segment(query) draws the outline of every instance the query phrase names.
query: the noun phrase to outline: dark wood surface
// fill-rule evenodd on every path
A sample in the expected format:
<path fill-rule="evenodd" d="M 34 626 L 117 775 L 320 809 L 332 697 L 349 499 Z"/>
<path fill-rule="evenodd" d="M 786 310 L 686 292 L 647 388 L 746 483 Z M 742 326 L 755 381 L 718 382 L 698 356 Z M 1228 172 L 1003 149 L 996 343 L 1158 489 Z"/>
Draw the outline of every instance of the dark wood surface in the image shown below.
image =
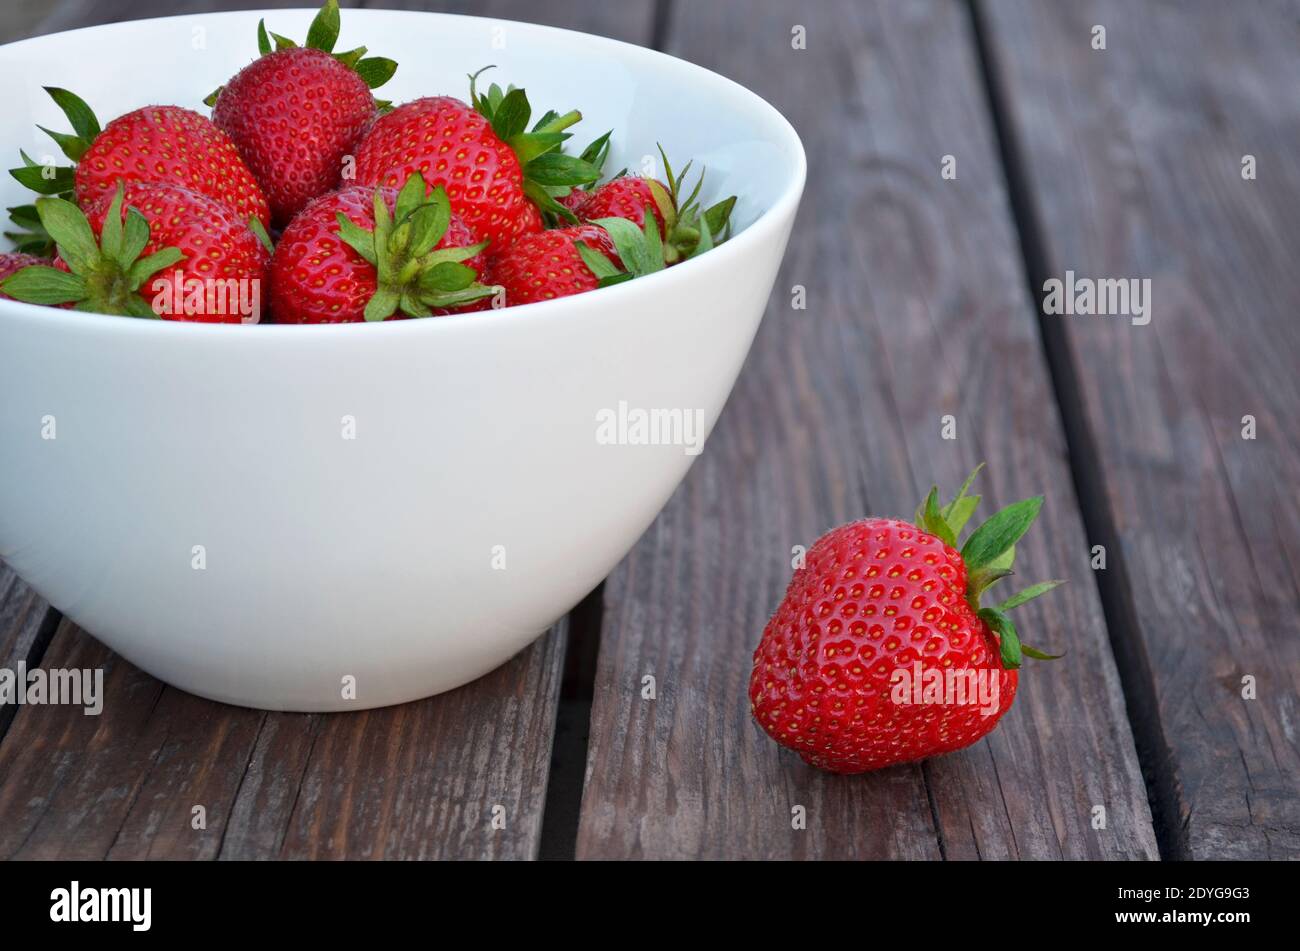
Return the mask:
<path fill-rule="evenodd" d="M 65 620 L 44 653 L 43 667 L 105 670 L 103 713 L 87 717 L 80 707 L 22 707 L 0 745 L 0 858 L 396 858 L 533 857 L 537 852 L 565 640 L 563 624 L 509 663 L 469 686 L 431 699 L 384 709 L 329 716 L 261 712 L 206 701 L 159 683 Z M 196 806 L 202 808 L 202 827 L 195 828 Z"/>
<path fill-rule="evenodd" d="M 771 0 L 746 4 L 750 43 L 715 43 L 728 26 L 729 11 L 717 4 L 678 5 L 668 26 L 669 51 L 722 72 L 760 92 L 792 118 L 806 145 L 811 183 L 772 303 L 737 389 L 706 452 L 654 527 L 607 582 L 579 855 L 593 857 L 1155 857 L 1154 836 L 1101 611 L 1018 255 L 964 9 L 954 4 L 912 5 L 891 15 L 852 0 L 820 3 L 800 11 L 810 47 L 791 50 L 789 4 Z M 791 548 L 865 513 L 910 515 L 934 479 L 955 488 L 979 460 L 989 460 L 985 496 L 997 504 L 1045 491 L 1045 516 L 1016 558 L 1022 570 L 1071 582 L 1026 613 L 1019 627 L 1051 650 L 1069 650 L 1069 661 L 1024 670 L 1015 711 L 988 740 L 960 755 L 858 777 L 829 777 L 768 742 L 751 718 L 745 689 L 756 639 L 789 581 Z M 646 673 L 657 677 L 659 699 L 642 701 L 639 681 Z M 791 310 L 789 287 L 807 287 L 807 311 Z M 1107 807 L 1108 829 L 1090 829 L 1093 805 Z M 957 156 L 957 180 L 941 178 L 940 159 Z M 956 417 L 957 439 L 940 438 L 945 413 Z M 808 828 L 791 829 L 791 809 L 803 805 Z"/>
<path fill-rule="evenodd" d="M 18 665 L 38 662 L 59 619 L 58 613 L 21 580 L 7 565 L 0 563 L 0 668 L 16 670 Z M 17 712 L 12 705 L 0 705 L 0 738 Z"/>
<path fill-rule="evenodd" d="M 0 857 L 593 857 L 1203 858 L 1299 855 L 1297 722 L 1300 481 L 1296 232 L 1287 216 L 1299 187 L 1296 18 L 1278 3 L 1247 3 L 1226 30 L 1213 4 L 922 0 L 872 3 L 830 0 L 795 8 L 778 0 L 590 2 L 579 0 L 451 2 L 377 3 L 554 23 L 662 48 L 748 84 L 792 118 L 807 146 L 811 176 L 791 247 L 750 359 L 706 451 L 656 523 L 590 602 L 527 651 L 480 681 L 437 698 L 385 710 L 335 715 L 270 714 L 209 703 L 158 683 L 80 631 L 0 565 L 0 666 L 103 667 L 108 697 L 98 718 L 67 708 L 0 709 Z M 745 690 L 753 648 L 790 575 L 791 548 L 864 513 L 907 515 L 932 481 L 953 486 L 981 459 L 986 506 L 1045 492 L 1044 516 L 1017 558 L 1025 577 L 1067 577 L 1069 585 L 1024 608 L 1019 623 L 1030 642 L 1068 657 L 1025 669 L 1016 706 L 986 741 L 945 758 L 850 779 L 818 773 L 770 742 L 750 720 Z M 1090 276 L 1153 278 L 1152 324 L 1039 316 L 1042 281 L 1069 268 Z M 118 19 L 287 2 L 20 0 L 0 10 L 0 41 Z M 1108 50 L 1089 48 L 1092 25 L 1107 25 Z M 1257 155 L 1259 179 L 1240 179 L 1244 153 Z M 1258 418 L 1258 440 L 1239 438 L 1244 414 Z M 1244 674 L 1258 679 L 1258 700 L 1240 699 Z M 1109 550 L 1105 572 L 1088 564 L 1095 544 Z M 793 25 L 807 28 L 807 50 L 790 48 Z M 794 284 L 807 288 L 807 310 L 789 306 Z M 957 159 L 956 180 L 939 175 L 944 155 Z M 804 806 L 808 828 L 791 829 L 792 807 Z M 940 438 L 945 414 L 956 418 L 957 439 Z M 655 677 L 657 700 L 641 699 L 645 676 Z"/>
<path fill-rule="evenodd" d="M 1300 857 L 1300 756 L 1295 729 L 1300 691 L 1300 330 L 1300 235 L 1295 216 L 1300 170 L 1297 160 L 1300 18 L 1294 5 L 1244 2 L 1230 14 L 1214 2 L 1050 4 L 997 0 L 983 10 L 1027 206 L 1039 238 L 1039 273 L 1151 278 L 1152 321 L 1144 327 L 1116 319 L 1050 317 L 1045 327 L 1072 397 L 1067 409 L 1093 462 L 1085 469 L 1086 502 L 1112 552 L 1106 580 L 1122 662 L 1128 665 L 1151 766 L 1175 854 L 1193 857 Z M 1087 41 L 1093 24 L 1109 24 L 1106 51 L 1095 51 Z M 1244 179 L 1241 162 L 1248 153 L 1256 158 L 1257 178 Z M 1257 699 L 1242 699 L 1243 676 L 1256 678 Z M 1242 439 L 1244 415 L 1256 419 L 1257 439 Z"/>

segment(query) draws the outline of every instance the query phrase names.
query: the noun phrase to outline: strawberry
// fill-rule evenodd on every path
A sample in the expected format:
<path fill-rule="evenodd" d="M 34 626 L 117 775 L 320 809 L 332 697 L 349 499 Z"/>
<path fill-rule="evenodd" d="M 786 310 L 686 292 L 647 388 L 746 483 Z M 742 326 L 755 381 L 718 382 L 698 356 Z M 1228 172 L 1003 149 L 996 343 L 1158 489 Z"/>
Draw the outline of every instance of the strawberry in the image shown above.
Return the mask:
<path fill-rule="evenodd" d="M 35 203 L 43 227 L 57 244 L 58 258 L 51 267 L 44 264 L 23 268 L 4 280 L 0 290 L 18 300 L 47 305 L 75 304 L 76 309 L 99 313 L 207 322 L 256 322 L 260 313 L 261 292 L 268 277 L 269 253 L 252 229 L 221 203 L 174 185 L 119 182 L 116 191 L 83 210 L 63 199 L 45 196 Z"/>
<path fill-rule="evenodd" d="M 285 226 L 310 200 L 337 187 L 345 160 L 380 110 L 370 90 L 385 84 L 397 68 L 392 60 L 364 57 L 365 47 L 334 55 L 341 22 L 337 0 L 329 0 L 311 24 L 305 48 L 277 34 L 268 35 L 263 22 L 258 25 L 259 58 L 236 74 L 227 85 L 208 98 L 216 125 L 231 137 L 269 199 L 273 220 L 277 227 Z"/>
<path fill-rule="evenodd" d="M 568 195 L 560 196 L 556 198 L 557 203 L 559 204 L 573 215 L 575 220 L 577 220 L 577 214 L 590 196 L 590 192 L 577 189 L 573 189 Z"/>
<path fill-rule="evenodd" d="M 655 179 L 624 175 L 602 184 L 593 189 L 577 207 L 572 209 L 582 220 L 590 220 L 606 217 L 621 217 L 639 226 L 643 226 L 647 210 L 652 212 L 657 222 L 662 237 L 666 237 L 668 232 L 668 222 L 676 220 L 676 211 L 667 187 Z"/>
<path fill-rule="evenodd" d="M 119 116 L 102 129 L 94 113 L 82 99 L 65 89 L 45 88 L 66 115 L 74 130 L 72 134 L 43 129 L 75 164 L 75 169 L 39 167 L 23 152 L 24 167 L 10 170 L 14 177 L 37 193 L 53 195 L 72 192 L 83 207 L 113 193 L 116 182 L 157 182 L 177 185 L 221 202 L 242 219 L 257 218 L 264 227 L 270 223 L 268 201 L 230 139 L 208 119 L 195 112 L 175 106 L 150 106 Z"/>
<path fill-rule="evenodd" d="M 503 251 L 490 256 L 490 270 L 494 281 L 503 288 L 507 305 L 529 303 L 576 294 L 619 283 L 664 269 L 667 265 L 667 251 L 654 215 L 647 217 L 642 210 L 642 227 L 623 217 L 600 218 L 578 225 L 548 230 L 521 237 Z M 712 235 L 705 223 L 687 256 L 701 254 L 713 246 Z"/>
<path fill-rule="evenodd" d="M 476 282 L 483 269 L 483 243 L 475 244 L 470 230 L 452 211 L 445 191 L 437 187 L 428 197 L 424 180 L 416 173 L 407 179 L 401 191 L 387 187 L 351 186 L 314 200 L 297 216 L 283 234 L 273 257 L 273 312 L 278 323 L 335 323 L 444 314 L 487 299 L 496 290 Z"/>
<path fill-rule="evenodd" d="M 589 253 L 600 253 L 621 263 L 609 234 L 601 227 L 594 225 L 577 225 L 565 228 L 542 231 L 520 237 L 502 253 L 491 258 L 491 278 L 504 289 L 506 305 L 530 303 L 586 292 L 600 287 L 600 279 L 585 262 L 580 249 L 586 248 Z"/>
<path fill-rule="evenodd" d="M 18 252 L 11 252 L 7 253 L 0 253 L 0 287 L 2 287 L 5 279 L 19 270 L 31 266 L 48 266 L 51 262 L 47 259 L 30 254 Z M 9 295 L 0 292 L 0 299 L 14 300 Z"/>
<path fill-rule="evenodd" d="M 706 209 L 701 210 L 698 201 L 704 178 L 702 171 L 691 192 L 683 200 L 680 195 L 681 186 L 693 163 L 689 161 L 679 174 L 675 175 L 664 150 L 660 147 L 668 184 L 652 178 L 621 175 L 592 189 L 573 211 L 581 220 L 590 221 L 613 217 L 623 218 L 640 227 L 644 224 L 647 208 L 654 214 L 662 238 L 665 263 L 671 265 L 694 255 L 705 230 L 709 235 L 706 246 L 725 240 L 736 198 L 731 196 Z"/>
<path fill-rule="evenodd" d="M 552 191 L 567 194 L 572 186 L 597 181 L 600 170 L 584 159 L 563 154 L 559 148 L 570 135 L 562 131 L 582 118 L 576 110 L 561 116 L 549 111 L 527 132 L 531 111 L 524 89 L 502 90 L 495 84 L 481 97 L 475 86 L 476 75 L 471 77 L 471 104 L 446 96 L 413 100 L 378 119 L 357 148 L 356 176 L 358 184 L 396 186 L 414 172 L 421 172 L 430 188 L 444 187 L 454 211 L 463 218 L 480 240 L 489 240 L 494 251 L 503 250 L 519 236 L 542 230 L 544 213 L 560 213 L 577 221 L 552 195 Z"/>
<path fill-rule="evenodd" d="M 1015 543 L 1038 515 L 1041 496 L 1009 505 L 973 531 L 958 551 L 955 541 L 980 499 L 966 494 L 974 473 L 954 501 L 941 509 L 933 488 L 912 522 L 875 517 L 836 528 L 813 544 L 755 650 L 749 695 L 755 720 L 775 741 L 798 752 L 811 765 L 837 773 L 857 773 L 962 749 L 989 733 L 1014 700 L 1022 654 L 1045 660 L 1053 657 L 1022 645 L 1007 612 L 1061 583 L 1036 584 L 994 607 L 980 607 L 980 594 L 1011 571 Z"/>

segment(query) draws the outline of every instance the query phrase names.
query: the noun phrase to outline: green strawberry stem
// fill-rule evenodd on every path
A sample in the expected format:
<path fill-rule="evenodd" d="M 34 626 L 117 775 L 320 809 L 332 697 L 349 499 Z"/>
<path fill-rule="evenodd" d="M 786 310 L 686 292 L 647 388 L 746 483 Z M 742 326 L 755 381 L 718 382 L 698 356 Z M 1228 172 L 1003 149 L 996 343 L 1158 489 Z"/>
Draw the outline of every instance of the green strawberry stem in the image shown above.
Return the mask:
<path fill-rule="evenodd" d="M 647 209 L 641 229 L 628 219 L 617 217 L 596 219 L 589 223 L 602 227 L 609 235 L 624 266 L 622 271 L 601 252 L 581 241 L 576 242 L 576 248 L 581 258 L 598 281 L 598 287 L 607 287 L 666 268 L 666 255 L 655 216 Z M 701 251 L 712 247 L 712 240 L 706 226 L 700 240 Z"/>
<path fill-rule="evenodd" d="M 572 136 L 565 130 L 581 120 L 581 112 L 574 110 L 561 114 L 549 110 L 529 129 L 531 109 L 525 90 L 511 86 L 503 89 L 495 83 L 480 95 L 476 82 L 482 73 L 495 67 L 490 65 L 469 76 L 471 105 L 488 120 L 495 134 L 514 151 L 522 167 L 525 193 L 548 220 L 578 221 L 572 212 L 557 201 L 576 187 L 589 185 L 599 180 L 602 171 L 592 160 L 599 158 L 603 164 L 602 148 L 607 151 L 608 133 L 586 149 L 581 157 L 564 154 L 562 144 Z"/>
<path fill-rule="evenodd" d="M 967 600 L 980 618 L 999 636 L 1001 661 L 1005 669 L 1019 668 L 1023 655 L 1042 660 L 1056 659 L 1064 655 L 1051 655 L 1022 644 L 1017 630 L 1007 612 L 1053 589 L 1064 582 L 1056 580 L 1034 584 L 993 607 L 980 606 L 981 595 L 1003 578 L 1012 574 L 1016 543 L 1027 531 L 1039 513 L 1043 500 L 1041 495 L 1006 506 L 973 530 L 959 550 L 967 571 Z M 951 548 L 957 548 L 957 539 L 980 501 L 980 496 L 966 494 L 983 466 L 982 462 L 964 482 L 956 497 L 943 507 L 938 506 L 938 488 L 933 486 L 913 518 L 917 527 L 937 537 Z"/>
<path fill-rule="evenodd" d="M 730 237 L 730 216 L 737 200 L 736 196 L 730 196 L 703 210 L 698 201 L 704 180 L 703 169 L 691 191 L 682 199 L 682 185 L 694 161 L 688 161 L 679 174 L 674 174 L 671 164 L 662 145 L 658 145 L 669 187 L 666 204 L 674 210 L 671 218 L 665 210 L 666 240 L 664 245 L 667 264 L 693 257 Z M 651 181 L 651 189 L 662 210 L 665 203 L 660 201 L 661 186 Z"/>
<path fill-rule="evenodd" d="M 40 221 L 36 206 L 32 204 L 7 208 L 10 219 L 17 230 L 4 232 L 4 236 L 13 242 L 16 251 L 43 257 L 52 257 L 55 249 L 53 239 L 48 235 Z"/>
<path fill-rule="evenodd" d="M 377 289 L 364 311 L 366 321 L 381 321 L 400 311 L 410 317 L 430 316 L 434 308 L 451 308 L 477 301 L 497 293 L 498 287 L 479 284 L 475 270 L 462 263 L 483 251 L 488 242 L 465 247 L 434 249 L 449 227 L 452 212 L 445 190 L 440 186 L 426 197 L 426 183 L 418 171 L 407 178 L 396 199 L 394 212 L 391 216 L 380 188 L 374 192 L 374 231 L 367 231 L 340 212 L 337 216 L 340 238 L 376 269 Z"/>
<path fill-rule="evenodd" d="M 72 162 L 79 162 L 101 132 L 100 123 L 89 105 L 70 91 L 56 87 L 43 87 L 63 112 L 73 129 L 73 134 L 59 132 L 37 125 L 39 129 L 49 135 Z M 20 150 L 23 166 L 9 170 L 11 175 L 25 187 L 42 195 L 68 195 L 73 191 L 75 167 L 42 165 L 33 161 L 24 151 Z"/>
<path fill-rule="evenodd" d="M 327 0 L 310 24 L 304 47 L 328 53 L 345 66 L 358 74 L 371 90 L 381 87 L 395 74 L 398 64 L 390 59 L 379 57 L 366 57 L 367 50 L 365 46 L 339 53 L 334 52 L 341 30 L 341 15 L 337 0 Z M 260 57 L 281 50 L 298 48 L 299 44 L 288 38 L 267 30 L 264 21 L 260 19 L 257 32 L 257 43 Z M 208 107 L 214 106 L 222 91 L 220 87 L 203 100 Z M 376 105 L 385 110 L 391 107 L 391 103 L 380 100 Z"/>
<path fill-rule="evenodd" d="M 688 161 L 680 174 L 674 174 L 666 152 L 658 146 L 668 184 L 667 190 L 652 178 L 645 180 L 655 204 L 663 218 L 665 239 L 660 239 L 657 233 L 651 241 L 649 231 L 645 231 L 645 242 L 654 245 L 650 250 L 664 264 L 674 264 L 709 251 L 731 234 L 731 214 L 736 205 L 736 196 L 732 195 L 706 209 L 699 207 L 699 195 L 705 183 L 705 173 L 701 172 L 689 195 L 681 199 L 681 184 L 693 163 Z M 619 272 L 610 261 L 607 268 L 595 264 L 579 248 L 582 258 L 601 282 L 602 287 L 661 269 L 635 265 L 626 272 Z M 625 264 L 643 258 L 642 243 L 627 227 L 613 225 L 622 234 L 609 233 Z M 601 148 L 601 165 L 609 144 L 598 140 L 590 146 Z M 608 222 L 615 222 L 618 218 L 601 218 L 597 223 L 609 229 Z M 645 221 L 653 220 L 654 213 L 646 207 Z M 628 173 L 624 168 L 610 182 Z M 633 255 L 629 258 L 624 252 L 626 248 Z M 599 255 L 594 249 L 588 248 L 589 252 Z"/>
<path fill-rule="evenodd" d="M 606 287 L 661 270 L 675 261 L 696 256 L 715 247 L 713 223 L 708 212 L 701 215 L 693 205 L 694 193 L 687 208 L 693 223 L 690 251 L 683 255 L 680 239 L 680 217 L 676 210 L 675 187 L 673 196 L 664 192 L 662 186 L 651 179 L 649 186 L 656 203 L 664 214 L 670 237 L 668 242 L 662 240 L 657 220 L 651 209 L 646 208 L 641 229 L 628 219 L 617 217 L 596 219 L 590 223 L 601 226 L 609 235 L 624 266 L 622 271 L 601 252 L 581 241 L 575 244 L 580 257 L 598 280 L 598 287 Z M 735 201 L 734 196 L 714 207 L 724 206 L 724 213 L 718 221 L 723 228 L 727 227 L 726 219 Z"/>
<path fill-rule="evenodd" d="M 135 207 L 129 207 L 123 222 L 124 185 L 119 182 L 97 241 L 84 212 L 67 200 L 51 197 L 37 199 L 36 208 L 42 226 L 55 242 L 60 256 L 70 272 L 43 265 L 32 265 L 16 272 L 0 284 L 0 290 L 14 299 L 36 304 L 57 305 L 71 304 L 83 311 L 148 318 L 158 316 L 138 291 L 152 275 L 185 259 L 182 250 L 170 246 L 141 259 L 140 255 L 152 236 L 149 223 Z"/>
<path fill-rule="evenodd" d="M 603 168 L 610 152 L 611 129 L 594 140 L 580 153 L 579 158 L 590 165 L 600 173 Z M 595 180 L 575 187 L 588 192 L 598 186 L 599 181 Z M 577 219 L 567 207 L 563 209 L 568 213 L 566 220 L 576 224 Z M 561 193 L 554 197 L 564 197 L 575 189 L 571 187 Z"/>
<path fill-rule="evenodd" d="M 249 228 L 257 238 L 269 254 L 273 254 L 275 249 L 274 244 L 269 234 L 259 218 L 254 215 L 249 218 L 247 223 Z"/>

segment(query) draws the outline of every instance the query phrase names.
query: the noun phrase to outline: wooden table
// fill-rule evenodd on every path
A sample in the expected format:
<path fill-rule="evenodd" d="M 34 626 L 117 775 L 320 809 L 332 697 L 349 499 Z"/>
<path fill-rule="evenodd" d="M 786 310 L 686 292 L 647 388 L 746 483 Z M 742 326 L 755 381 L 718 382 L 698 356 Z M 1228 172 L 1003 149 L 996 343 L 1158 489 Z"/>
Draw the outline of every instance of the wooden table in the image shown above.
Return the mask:
<path fill-rule="evenodd" d="M 706 453 L 633 552 L 568 619 L 504 667 L 461 690 L 401 707 L 344 715 L 267 714 L 204 701 L 158 683 L 90 638 L 8 573 L 0 573 L 0 666 L 104 667 L 107 696 L 101 717 L 55 707 L 0 710 L 0 857 L 1138 858 L 1300 857 L 1300 438 L 1300 97 L 1300 20 L 1295 3 L 1133 2 L 1126 0 L 915 0 L 887 2 L 481 0 L 415 5 L 554 23 L 656 47 L 733 77 L 770 100 L 798 126 L 810 158 L 809 189 L 762 330 Z M 1019 560 L 1071 583 L 1023 609 L 1020 628 L 1067 659 L 1027 670 L 1015 708 L 988 739 L 957 755 L 850 779 L 819 773 L 768 741 L 750 719 L 745 689 L 752 650 L 788 579 L 790 548 L 865 513 L 908 513 L 932 481 L 954 486 L 978 459 L 992 463 L 983 487 L 994 504 L 1045 491 L 1045 513 Z M 251 6 L 249 1 L 19 0 L 0 14 L 4 40 L 133 16 Z M 1152 280 L 1151 320 L 1040 315 L 1044 281 L 1066 274 Z M 643 676 L 656 678 L 657 699 L 642 700 Z M 958 439 L 942 439 L 943 416 L 954 416 Z M 791 307 L 793 286 L 806 288 L 807 309 Z M 792 829 L 792 807 L 806 808 L 807 828 Z M 204 806 L 206 829 L 192 829 L 193 806 Z M 792 48 L 794 26 L 806 28 L 806 49 Z"/>

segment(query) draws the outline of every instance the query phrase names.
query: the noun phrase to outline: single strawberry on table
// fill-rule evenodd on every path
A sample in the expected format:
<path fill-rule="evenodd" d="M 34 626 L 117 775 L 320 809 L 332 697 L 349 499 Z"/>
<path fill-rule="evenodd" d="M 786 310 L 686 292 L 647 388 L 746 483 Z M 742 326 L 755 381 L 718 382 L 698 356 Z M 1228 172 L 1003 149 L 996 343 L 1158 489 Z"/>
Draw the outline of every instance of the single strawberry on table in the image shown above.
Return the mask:
<path fill-rule="evenodd" d="M 270 254 L 256 234 L 223 204 L 175 185 L 119 182 L 116 190 L 83 210 L 63 199 L 45 196 L 35 203 L 42 224 L 56 243 L 58 256 L 53 262 L 23 267 L 0 282 L 0 291 L 19 301 L 56 306 L 73 305 L 76 309 L 98 313 L 188 321 L 238 323 L 258 320 L 262 290 L 267 283 Z M 239 309 L 248 303 L 250 312 Z"/>
<path fill-rule="evenodd" d="M 981 606 L 981 594 L 1010 573 L 1016 544 L 1035 518 L 1043 500 L 1039 496 L 1007 506 L 973 531 L 958 551 L 956 540 L 980 499 L 966 494 L 974 472 L 954 501 L 941 508 L 933 488 L 912 522 L 875 517 L 835 528 L 812 545 L 765 630 L 755 655 L 748 693 L 756 722 L 778 743 L 794 750 L 809 764 L 837 773 L 857 773 L 962 749 L 989 733 L 1014 701 L 1022 657 L 1053 658 L 1023 645 L 1007 612 L 1059 584 L 1055 581 L 1036 584 L 994 606 Z"/>
<path fill-rule="evenodd" d="M 492 252 L 504 250 L 519 236 L 539 232 L 544 226 L 543 212 L 574 218 L 551 193 L 598 180 L 599 168 L 580 157 L 564 154 L 560 148 L 570 135 L 564 130 L 581 119 L 580 112 L 546 113 L 529 129 L 531 109 L 524 89 L 492 87 L 482 96 L 476 91 L 475 76 L 471 78 L 471 103 L 447 96 L 422 98 L 401 105 L 379 118 L 361 140 L 356 153 L 356 183 L 396 187 L 413 173 L 420 172 L 430 188 L 444 187 L 453 209 L 481 240 L 490 241 Z"/>
<path fill-rule="evenodd" d="M 215 124 L 230 136 L 268 198 L 276 227 L 285 226 L 310 200 L 335 188 L 343 171 L 344 158 L 352 153 L 359 139 L 378 114 L 380 106 L 370 91 L 386 83 L 397 68 L 392 60 L 367 56 L 365 47 L 334 54 L 341 26 L 337 0 L 329 0 L 313 21 L 303 48 L 279 35 L 267 33 L 263 22 L 257 31 L 260 57 L 244 68 L 210 98 Z"/>
<path fill-rule="evenodd" d="M 35 163 L 23 152 L 24 166 L 11 170 L 12 175 L 29 189 L 45 195 L 72 193 L 83 207 L 112 194 L 118 181 L 171 183 L 221 202 L 243 220 L 255 218 L 264 226 L 271 224 L 268 202 L 230 138 L 206 117 L 178 106 L 156 105 L 138 109 L 113 119 L 103 129 L 91 108 L 81 98 L 64 89 L 46 87 L 46 91 L 69 119 L 72 133 L 43 129 L 75 164 L 73 168 L 46 168 Z"/>
<path fill-rule="evenodd" d="M 469 229 L 452 210 L 446 193 L 438 187 L 429 195 L 420 174 L 412 174 L 400 190 L 386 187 L 350 186 L 312 201 L 290 224 L 276 247 L 272 263 L 273 311 L 277 323 L 342 323 L 428 316 L 464 310 L 488 299 L 496 290 L 477 281 L 484 268 L 484 242 L 476 243 Z"/>

